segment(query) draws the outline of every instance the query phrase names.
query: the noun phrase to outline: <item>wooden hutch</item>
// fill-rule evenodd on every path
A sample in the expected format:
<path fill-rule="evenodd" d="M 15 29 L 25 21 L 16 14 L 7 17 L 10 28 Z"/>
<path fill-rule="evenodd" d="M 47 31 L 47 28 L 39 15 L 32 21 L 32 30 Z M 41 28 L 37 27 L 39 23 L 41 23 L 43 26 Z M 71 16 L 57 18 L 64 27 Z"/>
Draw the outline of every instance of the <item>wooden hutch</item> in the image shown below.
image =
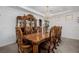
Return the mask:
<path fill-rule="evenodd" d="M 24 13 L 24 16 L 17 16 L 17 18 L 15 19 L 17 19 L 16 23 L 16 27 L 21 27 L 23 34 L 30 34 L 36 32 L 37 26 L 37 22 L 36 18 L 32 15 L 31 14 L 25 15 Z"/>

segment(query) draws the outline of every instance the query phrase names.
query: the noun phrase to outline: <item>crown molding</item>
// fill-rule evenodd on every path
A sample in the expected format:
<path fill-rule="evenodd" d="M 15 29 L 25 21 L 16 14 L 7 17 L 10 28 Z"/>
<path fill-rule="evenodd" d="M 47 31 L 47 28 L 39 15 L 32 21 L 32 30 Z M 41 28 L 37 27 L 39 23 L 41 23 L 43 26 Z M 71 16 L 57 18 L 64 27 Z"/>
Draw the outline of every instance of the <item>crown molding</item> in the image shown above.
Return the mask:
<path fill-rule="evenodd" d="M 28 7 L 22 6 L 17 6 L 19 7 L 26 10 L 39 15 L 43 17 L 45 17 L 45 15 L 44 14 L 37 11 Z M 53 16 L 64 14 L 72 11 L 73 10 L 68 10 L 66 11 L 60 12 L 52 14 L 50 14 L 50 17 Z"/>
<path fill-rule="evenodd" d="M 65 11 L 52 14 L 49 16 L 54 16 L 67 13 L 72 11 L 73 10 L 69 10 Z"/>
<path fill-rule="evenodd" d="M 28 7 L 22 6 L 17 6 L 19 7 L 31 12 L 39 15 L 43 17 L 45 15 L 41 13 L 36 11 L 37 10 L 32 9 Z"/>

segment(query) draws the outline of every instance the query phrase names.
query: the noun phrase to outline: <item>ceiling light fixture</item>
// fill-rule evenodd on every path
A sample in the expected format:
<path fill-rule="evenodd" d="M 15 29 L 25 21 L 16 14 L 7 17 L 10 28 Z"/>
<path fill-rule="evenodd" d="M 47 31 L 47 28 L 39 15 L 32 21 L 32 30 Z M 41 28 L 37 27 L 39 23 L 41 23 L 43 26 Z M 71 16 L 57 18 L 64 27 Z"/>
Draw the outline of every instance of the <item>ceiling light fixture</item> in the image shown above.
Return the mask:
<path fill-rule="evenodd" d="M 45 13 L 45 20 L 48 20 L 49 12 L 48 8 L 50 7 L 46 6 L 45 9 L 46 10 Z"/>
<path fill-rule="evenodd" d="M 45 20 L 47 20 L 52 17 L 49 16 L 51 16 L 49 12 L 50 12 L 49 6 L 46 6 L 45 9 L 46 10 L 45 13 Z"/>

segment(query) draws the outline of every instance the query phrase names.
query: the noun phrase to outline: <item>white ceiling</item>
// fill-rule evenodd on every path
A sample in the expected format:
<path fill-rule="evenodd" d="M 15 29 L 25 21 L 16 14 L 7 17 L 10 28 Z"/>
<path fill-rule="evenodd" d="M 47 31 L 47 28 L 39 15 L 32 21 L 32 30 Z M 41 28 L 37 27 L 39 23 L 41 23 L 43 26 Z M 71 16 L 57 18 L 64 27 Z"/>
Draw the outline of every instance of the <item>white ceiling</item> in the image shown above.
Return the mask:
<path fill-rule="evenodd" d="M 79 11 L 79 6 L 48 6 L 48 12 L 49 10 L 48 14 L 52 15 L 57 14 L 62 12 L 71 11 Z M 47 11 L 47 7 L 45 6 L 27 6 L 30 8 L 36 11 L 41 13 L 41 14 L 45 15 Z"/>

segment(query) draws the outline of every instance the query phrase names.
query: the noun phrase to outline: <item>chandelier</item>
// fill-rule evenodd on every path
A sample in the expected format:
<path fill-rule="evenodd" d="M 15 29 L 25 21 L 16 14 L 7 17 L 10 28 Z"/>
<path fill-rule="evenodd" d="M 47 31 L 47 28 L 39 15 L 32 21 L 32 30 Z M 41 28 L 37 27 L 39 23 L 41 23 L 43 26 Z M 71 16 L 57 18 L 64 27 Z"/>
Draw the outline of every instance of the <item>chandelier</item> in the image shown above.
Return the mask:
<path fill-rule="evenodd" d="M 50 15 L 49 14 L 49 7 L 47 5 L 45 8 L 45 20 L 48 20 Z"/>

